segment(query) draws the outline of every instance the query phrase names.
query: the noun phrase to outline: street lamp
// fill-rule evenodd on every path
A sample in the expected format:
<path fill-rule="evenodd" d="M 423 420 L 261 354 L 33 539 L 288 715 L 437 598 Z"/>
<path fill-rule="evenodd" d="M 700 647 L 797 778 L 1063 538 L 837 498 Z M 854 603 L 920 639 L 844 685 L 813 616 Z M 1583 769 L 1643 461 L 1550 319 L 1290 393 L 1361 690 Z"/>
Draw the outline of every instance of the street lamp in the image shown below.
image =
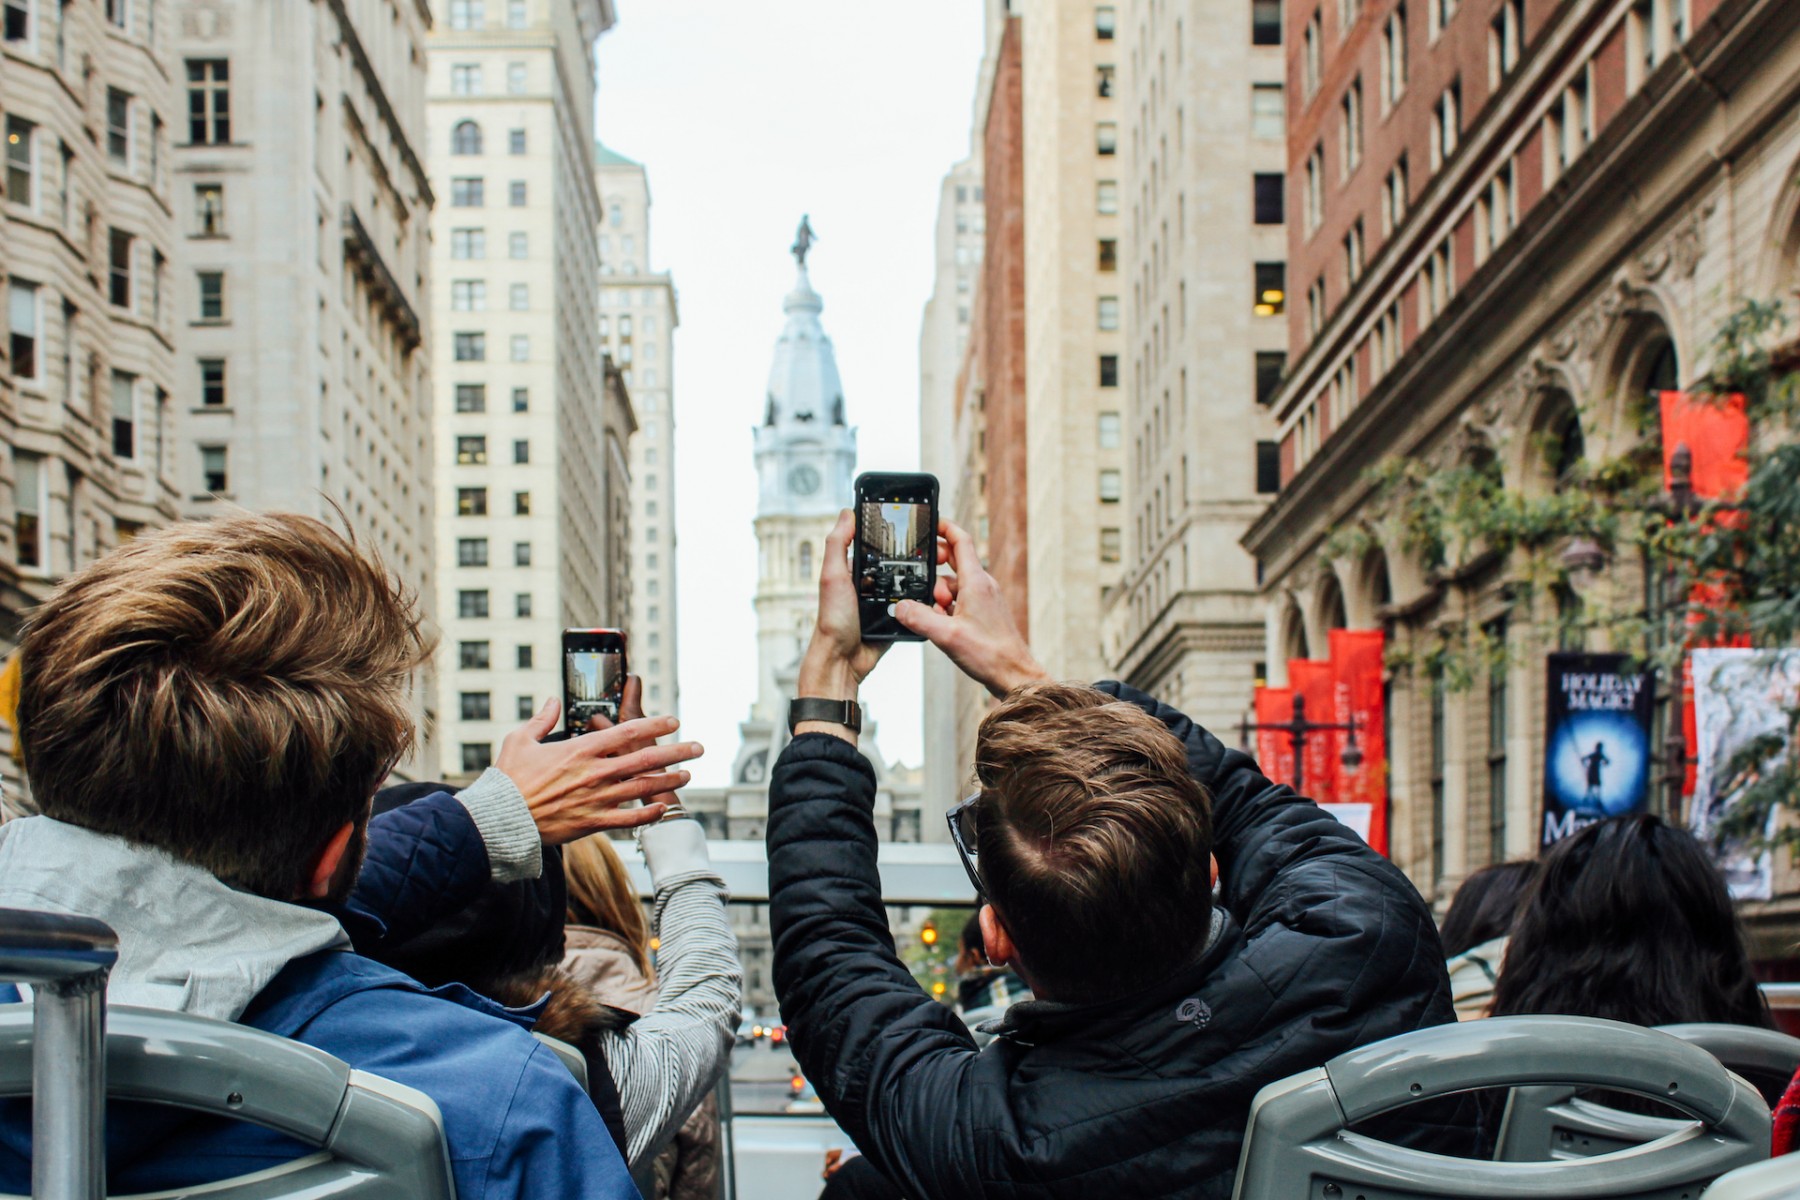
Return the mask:
<path fill-rule="evenodd" d="M 1247 752 L 1250 747 L 1250 733 L 1259 731 L 1286 732 L 1290 737 L 1294 755 L 1294 791 L 1304 794 L 1304 750 L 1307 737 L 1316 732 L 1344 731 L 1349 735 L 1339 758 L 1344 771 L 1354 774 L 1364 765 L 1365 757 L 1357 741 L 1357 724 L 1354 713 L 1348 723 L 1312 722 L 1305 717 L 1305 697 L 1297 694 L 1292 697 L 1292 717 L 1285 723 L 1254 723 L 1245 718 L 1240 724 L 1240 741 Z"/>

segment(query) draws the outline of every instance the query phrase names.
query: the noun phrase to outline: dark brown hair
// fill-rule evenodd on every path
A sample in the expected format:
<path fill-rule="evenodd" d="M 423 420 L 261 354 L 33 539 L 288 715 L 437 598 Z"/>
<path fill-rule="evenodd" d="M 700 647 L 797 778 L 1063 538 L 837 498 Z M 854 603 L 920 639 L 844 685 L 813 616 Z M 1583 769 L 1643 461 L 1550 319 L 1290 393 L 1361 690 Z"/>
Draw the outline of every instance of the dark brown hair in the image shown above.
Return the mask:
<path fill-rule="evenodd" d="M 1536 873 L 1538 863 L 1533 860 L 1516 860 L 1482 867 L 1468 876 L 1454 894 L 1439 931 L 1445 957 L 1452 958 L 1484 943 L 1509 933 L 1524 895 Z"/>
<path fill-rule="evenodd" d="M 353 543 L 318 520 L 291 514 L 243 515 L 176 525 L 141 536 L 68 579 L 29 619 L 21 644 L 20 743 L 38 807 L 49 817 L 158 848 L 249 891 L 284 900 L 301 894 L 312 858 L 339 827 L 366 820 L 373 792 L 414 734 L 405 694 L 412 674 L 431 654 L 415 601 Z"/>
<path fill-rule="evenodd" d="M 976 754 L 981 800 L 976 810 L 980 869 L 991 900 L 1020 953 L 1025 971 L 1039 989 L 1059 1000 L 1075 1002 L 1115 998 L 1155 983 L 1198 957 L 1210 925 L 1211 801 L 1189 770 L 1184 746 L 1163 724 L 1138 707 L 1083 685 L 1039 684 L 1018 691 L 990 711 L 979 729 Z"/>

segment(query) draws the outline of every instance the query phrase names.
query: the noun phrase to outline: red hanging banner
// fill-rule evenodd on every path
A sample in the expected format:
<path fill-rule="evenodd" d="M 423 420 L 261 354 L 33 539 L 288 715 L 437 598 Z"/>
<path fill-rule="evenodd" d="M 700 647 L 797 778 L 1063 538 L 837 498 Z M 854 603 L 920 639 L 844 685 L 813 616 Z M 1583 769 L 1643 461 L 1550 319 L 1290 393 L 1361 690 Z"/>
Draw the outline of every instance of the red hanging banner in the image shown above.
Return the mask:
<path fill-rule="evenodd" d="M 1321 730 L 1306 734 L 1300 783 L 1297 789 L 1302 795 L 1321 803 L 1337 801 L 1339 760 L 1343 734 L 1333 731 Z M 1290 686 L 1295 696 L 1303 700 L 1306 721 L 1329 724 L 1335 722 L 1337 710 L 1333 669 L 1330 661 L 1294 659 L 1288 665 Z"/>
<path fill-rule="evenodd" d="M 1357 806 L 1357 818 L 1366 813 L 1365 839 L 1378 853 L 1388 854 L 1388 767 L 1384 721 L 1384 636 L 1381 630 L 1334 630 L 1328 635 L 1335 687 L 1335 723 L 1355 725 L 1357 744 L 1363 757 L 1361 766 L 1353 773 L 1344 770 L 1339 759 L 1340 782 L 1338 799 L 1346 806 Z M 1340 747 L 1346 735 L 1338 735 Z"/>
<path fill-rule="evenodd" d="M 1290 736 L 1283 731 L 1265 728 L 1257 731 L 1255 739 L 1255 755 L 1262 772 L 1273 782 L 1291 786 L 1293 781 L 1293 750 Z M 1257 687 L 1254 693 L 1255 724 L 1264 726 L 1288 723 L 1292 716 L 1292 690 L 1288 688 Z"/>

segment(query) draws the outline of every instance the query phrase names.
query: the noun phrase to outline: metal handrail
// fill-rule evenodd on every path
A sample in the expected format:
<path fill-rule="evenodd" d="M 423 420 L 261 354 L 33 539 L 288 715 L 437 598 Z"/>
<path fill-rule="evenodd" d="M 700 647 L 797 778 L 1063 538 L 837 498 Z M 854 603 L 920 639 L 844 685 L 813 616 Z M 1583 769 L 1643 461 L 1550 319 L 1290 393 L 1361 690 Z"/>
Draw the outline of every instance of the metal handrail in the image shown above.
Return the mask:
<path fill-rule="evenodd" d="M 1800 982 L 1789 982 L 1785 983 L 1764 983 L 1759 986 L 1771 1009 L 1778 1010 L 1800 1010 Z"/>
<path fill-rule="evenodd" d="M 112 928 L 91 918 L 0 908 L 0 980 L 33 986 L 33 1119 L 32 1192 L 35 1200 L 100 1200 L 104 1197 L 105 985 L 118 956 L 118 940 Z"/>

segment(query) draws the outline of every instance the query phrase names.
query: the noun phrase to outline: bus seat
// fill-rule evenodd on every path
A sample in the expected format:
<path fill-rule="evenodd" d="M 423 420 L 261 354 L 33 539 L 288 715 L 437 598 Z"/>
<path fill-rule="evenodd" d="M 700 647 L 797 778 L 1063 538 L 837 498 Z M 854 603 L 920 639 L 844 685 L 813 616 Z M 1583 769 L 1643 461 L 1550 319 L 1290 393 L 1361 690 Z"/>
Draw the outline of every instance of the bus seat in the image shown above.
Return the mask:
<path fill-rule="evenodd" d="M 1497 1158 L 1502 1161 L 1532 1161 L 1590 1156 L 1652 1141 L 1686 1127 L 1689 1121 L 1624 1112 L 1578 1095 L 1579 1089 L 1565 1085 L 1518 1088 L 1509 1096 L 1501 1129 Z M 1728 1024 L 1691 1023 L 1658 1027 L 1661 1031 L 1708 1051 L 1729 1070 L 1748 1080 L 1772 1106 L 1800 1068 L 1800 1039 L 1773 1030 Z"/>
<path fill-rule="evenodd" d="M 266 1126 L 319 1149 L 288 1164 L 205 1186 L 207 1200 L 267 1200 L 304 1194 L 361 1200 L 452 1200 L 454 1193 L 440 1115 L 435 1102 L 415 1090 L 352 1068 L 321 1050 L 237 1024 L 159 1010 L 118 1006 L 107 1009 L 105 1028 L 105 1086 L 108 1097 L 175 1106 Z M 33 1090 L 33 1005 L 17 1004 L 0 1009 L 0 1096 L 30 1096 Z"/>
<path fill-rule="evenodd" d="M 588 1063 L 579 1050 L 567 1043 L 542 1033 L 534 1033 L 533 1036 L 551 1050 L 576 1079 L 585 1093 L 589 1087 Z"/>
<path fill-rule="evenodd" d="M 1789 1200 L 1800 1195 L 1800 1155 L 1787 1155 L 1738 1169 L 1719 1178 L 1704 1192 L 1704 1200 Z"/>
<path fill-rule="evenodd" d="M 1233 1200 L 1283 1200 L 1295 1196 L 1361 1196 L 1369 1200 L 1516 1200 L 1553 1195 L 1571 1200 L 1690 1200 L 1720 1174 L 1768 1157 L 1770 1110 L 1756 1090 L 1698 1047 L 1654 1030 L 1583 1017 L 1531 1016 L 1495 1018 L 1426 1029 L 1363 1047 L 1264 1088 L 1254 1100 L 1239 1165 Z M 1359 1123 L 1413 1103 L 1474 1089 L 1520 1087 L 1551 1084 L 1621 1091 L 1668 1103 L 1692 1118 L 1665 1137 L 1605 1154 L 1559 1161 L 1491 1162 L 1449 1157 L 1386 1143 L 1350 1130 Z"/>

